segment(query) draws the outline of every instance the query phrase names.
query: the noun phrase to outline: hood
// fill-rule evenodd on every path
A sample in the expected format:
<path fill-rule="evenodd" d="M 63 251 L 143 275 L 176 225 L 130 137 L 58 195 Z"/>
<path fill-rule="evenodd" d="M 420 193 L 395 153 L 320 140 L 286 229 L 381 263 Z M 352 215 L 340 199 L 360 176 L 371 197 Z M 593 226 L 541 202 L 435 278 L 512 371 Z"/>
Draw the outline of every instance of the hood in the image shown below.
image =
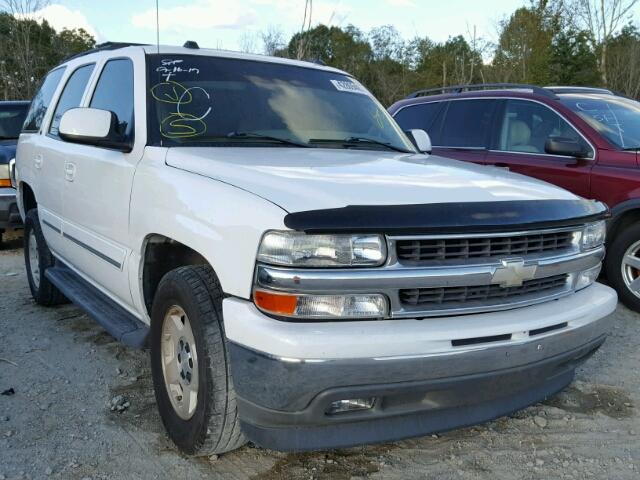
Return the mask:
<path fill-rule="evenodd" d="M 492 167 L 480 166 L 439 157 L 378 151 L 322 149 L 228 147 L 175 147 L 168 150 L 166 161 L 168 165 L 227 183 L 251 192 L 278 205 L 288 212 L 338 208 L 354 205 L 391 205 L 528 200 L 576 200 L 576 196 L 550 184 Z"/>
<path fill-rule="evenodd" d="M 10 159 L 14 158 L 16 151 L 16 141 L 2 141 L 0 144 L 0 164 L 7 164 Z"/>

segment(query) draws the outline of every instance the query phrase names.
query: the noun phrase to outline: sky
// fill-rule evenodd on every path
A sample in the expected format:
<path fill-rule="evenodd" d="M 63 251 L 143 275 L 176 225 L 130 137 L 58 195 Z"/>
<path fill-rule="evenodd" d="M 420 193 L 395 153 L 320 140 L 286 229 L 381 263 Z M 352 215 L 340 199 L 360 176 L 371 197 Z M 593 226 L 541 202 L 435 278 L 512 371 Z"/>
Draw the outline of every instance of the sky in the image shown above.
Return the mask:
<path fill-rule="evenodd" d="M 436 41 L 445 41 L 451 36 L 461 34 L 469 37 L 475 27 L 478 37 L 491 41 L 497 40 L 497 23 L 519 7 L 530 3 L 525 0 L 313 0 L 312 24 L 321 23 L 343 27 L 351 23 L 364 31 L 383 25 L 394 25 L 405 39 L 427 36 Z M 258 33 L 273 29 L 281 30 L 286 40 L 302 28 L 305 0 L 159 0 L 160 12 L 160 43 L 170 45 L 181 45 L 187 40 L 196 40 L 201 47 L 219 48 L 234 50 L 243 49 L 259 52 L 262 48 Z M 50 5 L 38 13 L 39 17 L 46 18 L 55 29 L 82 27 L 97 38 L 98 43 L 112 41 L 147 43 L 156 43 L 156 21 L 155 0 L 51 0 Z M 634 11 L 635 18 L 640 18 L 640 3 Z"/>

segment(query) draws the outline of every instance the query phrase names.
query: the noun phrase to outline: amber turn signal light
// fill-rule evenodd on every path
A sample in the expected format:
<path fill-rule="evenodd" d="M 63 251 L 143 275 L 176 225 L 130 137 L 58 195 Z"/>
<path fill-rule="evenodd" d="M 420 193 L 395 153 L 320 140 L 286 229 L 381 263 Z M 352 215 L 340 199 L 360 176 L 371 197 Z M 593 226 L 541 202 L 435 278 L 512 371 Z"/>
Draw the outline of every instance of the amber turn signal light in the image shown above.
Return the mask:
<path fill-rule="evenodd" d="M 0 179 L 0 188 L 8 187 L 12 187 L 10 179 Z"/>
<path fill-rule="evenodd" d="M 295 295 L 275 293 L 266 292 L 257 289 L 254 293 L 254 301 L 257 306 L 264 311 L 275 314 L 286 315 L 293 315 L 296 309 L 298 297 Z"/>

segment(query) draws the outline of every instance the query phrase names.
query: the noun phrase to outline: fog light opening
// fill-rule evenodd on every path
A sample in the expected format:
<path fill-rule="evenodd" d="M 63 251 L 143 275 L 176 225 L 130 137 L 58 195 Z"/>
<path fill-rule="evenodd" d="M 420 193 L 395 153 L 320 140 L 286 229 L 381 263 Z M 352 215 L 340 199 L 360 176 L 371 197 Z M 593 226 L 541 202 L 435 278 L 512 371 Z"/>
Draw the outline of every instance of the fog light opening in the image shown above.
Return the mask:
<path fill-rule="evenodd" d="M 335 401 L 330 404 L 326 411 L 326 415 L 332 415 L 357 411 L 369 410 L 373 408 L 375 403 L 375 396 L 370 398 L 352 399 L 347 399 Z"/>
<path fill-rule="evenodd" d="M 585 288 L 593 284 L 597 279 L 600 273 L 601 265 L 597 265 L 597 266 L 579 273 L 578 277 L 576 281 L 575 290 L 577 291 Z"/>

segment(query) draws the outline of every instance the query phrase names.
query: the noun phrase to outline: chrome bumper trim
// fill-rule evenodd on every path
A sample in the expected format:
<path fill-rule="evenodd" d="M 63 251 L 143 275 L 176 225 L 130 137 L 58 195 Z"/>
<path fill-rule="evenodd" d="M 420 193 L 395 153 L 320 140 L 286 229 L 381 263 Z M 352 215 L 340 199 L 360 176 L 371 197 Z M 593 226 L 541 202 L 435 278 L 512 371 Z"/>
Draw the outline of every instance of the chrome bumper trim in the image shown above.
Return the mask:
<path fill-rule="evenodd" d="M 410 267 L 395 263 L 384 267 L 355 269 L 297 269 L 257 264 L 255 285 L 260 288 L 281 292 L 304 294 L 380 293 L 387 295 L 390 301 L 391 318 L 411 317 L 415 318 L 476 312 L 494 311 L 520 307 L 558 298 L 573 292 L 577 273 L 595 267 L 603 261 L 605 251 L 603 246 L 594 250 L 547 258 L 524 258 L 524 265 L 537 265 L 533 279 L 540 279 L 562 274 L 569 274 L 566 288 L 560 291 L 553 291 L 535 298 L 524 298 L 499 304 L 493 304 L 456 308 L 424 309 L 419 306 L 410 308 L 400 303 L 399 290 L 417 288 L 479 286 L 496 284 L 494 275 L 501 264 L 499 260 L 480 264 L 468 265 L 421 267 Z"/>

